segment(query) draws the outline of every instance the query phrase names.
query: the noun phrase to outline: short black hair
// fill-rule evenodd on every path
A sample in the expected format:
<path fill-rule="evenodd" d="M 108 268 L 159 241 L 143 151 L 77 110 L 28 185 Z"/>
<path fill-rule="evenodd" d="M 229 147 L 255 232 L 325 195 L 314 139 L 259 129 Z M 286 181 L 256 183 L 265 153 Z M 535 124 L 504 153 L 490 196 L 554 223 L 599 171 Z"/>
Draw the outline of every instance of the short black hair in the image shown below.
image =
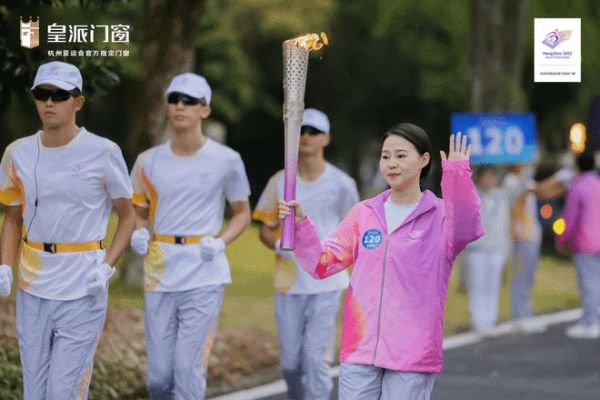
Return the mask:
<path fill-rule="evenodd" d="M 389 137 L 393 135 L 401 137 L 413 144 L 419 154 L 429 153 L 430 159 L 427 165 L 421 170 L 420 179 L 423 179 L 427 177 L 431 169 L 432 160 L 431 145 L 431 140 L 423 128 L 411 123 L 399 123 L 384 133 L 381 144 Z"/>
<path fill-rule="evenodd" d="M 309 134 L 321 134 L 326 133 L 312 126 L 308 125 L 302 125 L 301 128 L 301 134 L 305 133 L 305 132 Z"/>
<path fill-rule="evenodd" d="M 595 162 L 594 157 L 592 153 L 588 151 L 587 151 L 578 155 L 576 159 L 576 163 L 580 171 L 584 172 L 593 170 L 595 166 Z"/>

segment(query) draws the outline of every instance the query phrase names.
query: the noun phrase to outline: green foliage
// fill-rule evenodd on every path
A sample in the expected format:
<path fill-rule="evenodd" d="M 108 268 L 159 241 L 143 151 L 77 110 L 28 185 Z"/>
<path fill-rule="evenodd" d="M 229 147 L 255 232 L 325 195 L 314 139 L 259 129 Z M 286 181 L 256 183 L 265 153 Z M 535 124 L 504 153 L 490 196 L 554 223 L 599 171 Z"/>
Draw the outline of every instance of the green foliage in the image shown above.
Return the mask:
<path fill-rule="evenodd" d="M 315 60 L 309 68 L 309 84 L 307 88 L 307 103 L 323 109 L 328 112 L 332 121 L 333 139 L 330 153 L 350 167 L 353 175 L 358 177 L 358 165 L 364 157 L 369 155 L 368 148 L 393 124 L 404 120 L 422 125 L 433 138 L 434 146 L 444 146 L 449 128 L 449 113 L 463 108 L 468 104 L 468 46 L 467 1 L 449 3 L 440 1 L 408 2 L 347 0 L 335 2 L 330 19 L 331 46 L 323 52 L 323 59 Z"/>
<path fill-rule="evenodd" d="M 210 81 L 215 94 L 212 106 L 215 112 L 215 117 L 228 124 L 239 124 L 249 111 L 260 110 L 275 118 L 280 118 L 281 108 L 279 99 L 281 92 L 281 44 L 285 39 L 312 31 L 324 30 L 331 1 L 321 1 L 285 2 L 278 0 L 264 0 L 225 2 L 217 0 L 209 0 L 201 24 L 201 31 L 196 42 L 198 71 Z"/>
<path fill-rule="evenodd" d="M 334 134 L 328 157 L 358 176 L 358 165 L 381 134 L 391 125 L 400 121 L 410 121 L 421 125 L 431 134 L 435 148 L 446 146 L 450 113 L 469 109 L 469 2 L 433 0 L 415 2 L 388 0 L 310 0 L 298 1 L 268 0 L 207 0 L 196 41 L 196 71 L 206 76 L 214 89 L 212 117 L 226 124 L 229 144 L 243 154 L 249 174 L 253 193 L 258 194 L 269 176 L 282 166 L 283 137 L 281 133 L 282 75 L 281 44 L 285 39 L 309 32 L 327 32 L 331 45 L 311 55 L 305 105 L 321 108 L 329 114 Z M 130 154 L 128 136 L 138 117 L 133 94 L 139 86 L 140 68 L 139 50 L 143 39 L 143 0 L 114 1 L 102 0 L 50 0 L 46 1 L 11 2 L 0 7 L 0 121 L 9 130 L 0 137 L 0 148 L 32 129 L 38 118 L 30 110 L 28 89 L 37 66 L 47 59 L 42 50 L 21 49 L 18 43 L 18 15 L 40 15 L 43 19 L 87 23 L 130 23 L 133 28 L 129 47 L 131 54 L 128 58 L 66 58 L 82 68 L 88 100 L 80 119 L 87 127 L 116 141 Z M 524 35 L 526 44 L 524 78 L 519 82 L 508 79 L 504 84 L 514 86 L 518 104 L 537 114 L 538 132 L 542 144 L 554 149 L 564 149 L 568 127 L 573 121 L 587 121 L 590 101 L 597 91 L 599 76 L 596 72 L 600 57 L 594 46 L 600 31 L 600 3 L 593 0 L 575 0 L 559 3 L 547 0 L 530 0 Z M 533 17 L 582 17 L 583 84 L 533 84 Z"/>
<path fill-rule="evenodd" d="M 11 399 L 18 400 L 22 399 L 22 375 L 19 358 L 18 348 L 16 343 L 3 340 L 0 343 L 0 399 Z"/>

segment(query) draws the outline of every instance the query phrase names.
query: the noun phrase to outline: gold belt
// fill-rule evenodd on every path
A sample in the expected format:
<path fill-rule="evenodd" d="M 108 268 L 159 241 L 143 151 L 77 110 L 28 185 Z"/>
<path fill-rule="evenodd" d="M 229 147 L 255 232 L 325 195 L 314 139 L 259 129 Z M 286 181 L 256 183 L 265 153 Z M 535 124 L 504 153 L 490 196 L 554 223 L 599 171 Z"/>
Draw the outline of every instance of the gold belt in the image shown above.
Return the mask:
<path fill-rule="evenodd" d="M 104 244 L 103 240 L 89 242 L 83 243 L 50 243 L 34 242 L 24 239 L 25 244 L 30 247 L 38 250 L 43 251 L 50 253 L 80 252 L 99 250 L 104 249 Z"/>
<path fill-rule="evenodd" d="M 153 241 L 155 241 L 173 244 L 183 244 L 181 245 L 190 244 L 197 244 L 202 240 L 203 236 L 179 236 L 163 235 L 159 235 L 155 234 L 153 237 Z"/>

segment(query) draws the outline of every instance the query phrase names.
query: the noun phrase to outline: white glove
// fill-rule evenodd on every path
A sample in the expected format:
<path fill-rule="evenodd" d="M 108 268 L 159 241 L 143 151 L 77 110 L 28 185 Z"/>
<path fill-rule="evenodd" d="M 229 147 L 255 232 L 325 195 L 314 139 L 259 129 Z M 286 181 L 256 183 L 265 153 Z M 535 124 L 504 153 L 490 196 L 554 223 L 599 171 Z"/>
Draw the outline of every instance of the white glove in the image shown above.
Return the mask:
<path fill-rule="evenodd" d="M 115 272 L 115 268 L 110 266 L 105 263 L 103 263 L 98 267 L 89 275 L 87 285 L 87 291 L 89 295 L 95 296 L 105 292 L 108 287 L 108 282 L 110 278 Z"/>
<path fill-rule="evenodd" d="M 3 264 L 0 267 L 0 297 L 8 297 L 11 291 L 13 275 L 12 277 L 12 269 L 9 265 Z"/>
<path fill-rule="evenodd" d="M 145 228 L 141 228 L 134 231 L 131 237 L 130 243 L 131 247 L 137 255 L 141 256 L 145 255 L 148 251 L 149 247 L 150 235 L 149 231 Z"/>
<path fill-rule="evenodd" d="M 274 251 L 278 254 L 284 259 L 288 260 L 292 260 L 294 259 L 294 255 L 293 251 L 283 250 L 280 247 L 280 240 L 276 240 L 274 246 Z"/>
<path fill-rule="evenodd" d="M 217 256 L 225 250 L 225 245 L 224 241 L 220 238 L 206 237 L 201 240 L 200 245 L 200 252 L 202 261 L 211 261 Z"/>

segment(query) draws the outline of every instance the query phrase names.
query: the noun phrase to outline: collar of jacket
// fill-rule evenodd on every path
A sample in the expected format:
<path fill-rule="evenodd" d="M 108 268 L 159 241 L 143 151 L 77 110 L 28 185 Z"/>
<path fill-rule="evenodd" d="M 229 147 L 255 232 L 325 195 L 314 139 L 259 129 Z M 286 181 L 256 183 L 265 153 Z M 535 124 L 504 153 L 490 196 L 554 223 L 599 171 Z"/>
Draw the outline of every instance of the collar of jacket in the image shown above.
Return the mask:
<path fill-rule="evenodd" d="M 421 215 L 437 208 L 438 204 L 437 198 L 431 191 L 426 190 L 416 207 L 412 212 L 397 229 L 412 221 Z M 382 226 L 387 231 L 387 222 L 386 222 L 384 205 L 391 193 L 390 188 L 380 194 L 366 201 L 365 204 L 372 209 L 373 209 Z"/>

